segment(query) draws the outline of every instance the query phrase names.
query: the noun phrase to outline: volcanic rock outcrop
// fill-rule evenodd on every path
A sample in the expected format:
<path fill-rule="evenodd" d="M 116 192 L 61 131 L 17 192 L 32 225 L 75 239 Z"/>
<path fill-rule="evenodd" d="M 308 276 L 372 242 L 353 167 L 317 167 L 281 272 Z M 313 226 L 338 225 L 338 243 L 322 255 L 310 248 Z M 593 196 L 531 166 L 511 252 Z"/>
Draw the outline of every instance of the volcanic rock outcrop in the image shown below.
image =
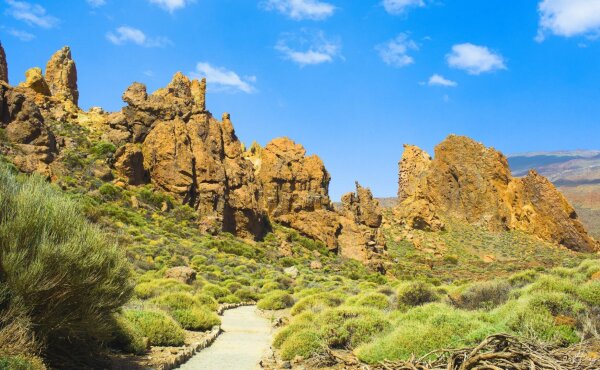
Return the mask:
<path fill-rule="evenodd" d="M 8 76 L 8 72 L 7 61 L 5 51 L 1 43 L 0 44 L 0 82 L 3 82 L 8 83 L 9 81 Z"/>
<path fill-rule="evenodd" d="M 342 227 L 338 240 L 341 250 L 341 255 L 361 261 L 365 261 L 375 269 L 383 270 L 383 265 L 381 259 L 385 252 L 385 240 L 381 232 L 381 228 L 383 218 L 381 209 L 378 201 L 374 199 L 370 189 L 363 187 L 356 181 L 356 191 L 342 195 L 342 216 L 340 220 Z"/>
<path fill-rule="evenodd" d="M 323 242 L 332 249 L 337 249 L 337 237 L 341 228 L 337 215 L 333 211 L 328 192 L 330 176 L 320 158 L 315 155 L 306 156 L 306 150 L 300 145 L 287 138 L 276 138 L 259 151 L 259 157 L 252 160 L 255 165 L 257 177 L 260 182 L 263 191 L 262 203 L 272 220 L 298 230 L 307 235 Z"/>
<path fill-rule="evenodd" d="M 47 63 L 45 78 L 52 95 L 73 102 L 76 106 L 78 105 L 79 93 L 77 85 L 77 71 L 75 63 L 72 58 L 70 48 L 65 46 L 54 54 Z"/>
<path fill-rule="evenodd" d="M 506 157 L 492 148 L 488 148 L 466 137 L 451 135 L 435 148 L 435 155 L 432 160 L 425 152 L 414 146 L 405 146 L 405 151 L 399 166 L 399 204 L 395 210 L 396 214 L 410 227 L 429 230 L 440 230 L 444 228 L 442 218 L 447 217 L 471 224 L 481 226 L 493 231 L 512 230 L 521 230 L 577 251 L 593 251 L 597 249 L 597 243 L 588 235 L 572 207 L 560 192 L 546 179 L 534 172 L 523 178 L 512 178 Z"/>
<path fill-rule="evenodd" d="M 263 205 L 272 220 L 295 229 L 308 236 L 324 243 L 332 250 L 337 250 L 340 255 L 361 261 L 376 269 L 383 269 L 379 254 L 385 250 L 385 243 L 378 232 L 381 221 L 381 211 L 369 190 L 361 187 L 357 183 L 357 194 L 352 193 L 345 196 L 345 210 L 338 213 L 333 209 L 328 190 L 330 176 L 320 158 L 315 155 L 307 156 L 304 147 L 287 138 L 277 138 L 261 149 L 255 144 L 247 156 L 254 163 L 257 175 L 263 190 Z"/>
<path fill-rule="evenodd" d="M 8 149 L 15 165 L 22 171 L 27 173 L 36 172 L 49 176 L 50 172 L 48 165 L 54 160 L 57 149 L 55 137 L 45 124 L 44 118 L 29 89 L 21 88 L 12 88 L 7 85 L 0 83 L 0 127 L 5 130 L 6 138 L 13 145 Z"/>
<path fill-rule="evenodd" d="M 260 238 L 268 229 L 268 220 L 260 205 L 260 190 L 255 179 L 252 163 L 243 158 L 242 145 L 235 134 L 229 114 L 224 114 L 220 123 L 204 107 L 205 81 L 191 81 L 181 73 L 177 73 L 167 87 L 148 96 L 144 85 L 137 83 L 132 84 L 123 95 L 123 99 L 128 105 L 119 113 L 112 115 L 109 120 L 112 132 L 106 137 L 117 145 L 125 143 L 116 153 L 115 167 L 118 173 L 126 178 L 130 184 L 141 184 L 149 180 L 157 187 L 173 195 L 181 201 L 198 210 L 203 230 L 211 232 L 227 231 L 243 237 Z"/>

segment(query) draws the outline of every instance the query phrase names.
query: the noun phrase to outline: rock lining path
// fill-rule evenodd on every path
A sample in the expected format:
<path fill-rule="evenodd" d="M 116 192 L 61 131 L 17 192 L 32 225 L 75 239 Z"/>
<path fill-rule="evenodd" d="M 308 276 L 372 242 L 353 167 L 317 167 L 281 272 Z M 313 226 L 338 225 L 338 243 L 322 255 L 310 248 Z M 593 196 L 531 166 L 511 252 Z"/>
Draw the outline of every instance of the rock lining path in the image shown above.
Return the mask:
<path fill-rule="evenodd" d="M 259 369 L 259 363 L 262 357 L 269 348 L 272 334 L 272 327 L 268 319 L 261 317 L 256 310 L 256 306 L 246 306 L 225 311 L 222 317 L 222 328 L 223 332 L 217 339 L 212 346 L 198 353 L 178 369 L 183 370 L 252 370 Z"/>

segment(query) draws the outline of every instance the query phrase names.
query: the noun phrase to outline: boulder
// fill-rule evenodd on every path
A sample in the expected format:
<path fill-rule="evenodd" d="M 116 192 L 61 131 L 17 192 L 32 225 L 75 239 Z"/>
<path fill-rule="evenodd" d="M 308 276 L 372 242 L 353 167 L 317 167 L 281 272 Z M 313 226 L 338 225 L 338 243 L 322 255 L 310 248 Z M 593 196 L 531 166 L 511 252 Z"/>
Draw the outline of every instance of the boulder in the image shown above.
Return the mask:
<path fill-rule="evenodd" d="M 169 278 L 177 280 L 185 284 L 192 284 L 196 279 L 197 274 L 195 270 L 189 267 L 183 266 L 174 267 L 169 269 L 165 272 L 165 278 Z"/>
<path fill-rule="evenodd" d="M 47 83 L 44 77 L 40 68 L 36 67 L 27 70 L 25 75 L 26 79 L 20 86 L 32 89 L 37 93 L 42 95 L 49 96 L 51 95 L 51 93 Z"/>
<path fill-rule="evenodd" d="M 53 96 L 71 101 L 77 106 L 78 104 L 79 95 L 77 83 L 77 71 L 75 63 L 72 58 L 70 48 L 66 46 L 54 53 L 48 62 L 46 68 L 45 79 Z"/>
<path fill-rule="evenodd" d="M 284 274 L 285 274 L 290 277 L 295 279 L 296 278 L 298 277 L 299 273 L 298 267 L 292 266 L 284 269 Z"/>

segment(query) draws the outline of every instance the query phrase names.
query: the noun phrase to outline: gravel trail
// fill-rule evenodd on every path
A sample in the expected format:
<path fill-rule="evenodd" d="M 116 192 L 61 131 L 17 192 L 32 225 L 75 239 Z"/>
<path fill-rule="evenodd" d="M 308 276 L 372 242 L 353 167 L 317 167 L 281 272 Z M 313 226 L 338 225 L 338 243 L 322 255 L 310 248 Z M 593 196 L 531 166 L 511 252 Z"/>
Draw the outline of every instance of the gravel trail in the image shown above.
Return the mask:
<path fill-rule="evenodd" d="M 271 340 L 272 329 L 269 320 L 259 316 L 255 306 L 246 306 L 225 311 L 222 317 L 222 328 L 223 332 L 211 346 L 198 353 L 178 369 L 183 370 L 252 370 L 259 369 L 259 363 L 262 356 L 269 348 Z"/>

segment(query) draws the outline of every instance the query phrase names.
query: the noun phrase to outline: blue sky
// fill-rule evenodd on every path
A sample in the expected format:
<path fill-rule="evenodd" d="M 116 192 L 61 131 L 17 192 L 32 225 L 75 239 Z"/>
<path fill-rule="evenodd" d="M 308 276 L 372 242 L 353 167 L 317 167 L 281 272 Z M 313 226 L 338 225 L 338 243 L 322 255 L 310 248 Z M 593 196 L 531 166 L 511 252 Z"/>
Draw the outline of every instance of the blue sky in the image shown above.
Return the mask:
<path fill-rule="evenodd" d="M 150 91 L 166 85 L 177 70 L 192 76 L 207 76 L 209 81 L 208 107 L 218 118 L 224 111 L 230 112 L 239 138 L 248 144 L 255 140 L 264 145 L 273 138 L 285 135 L 303 144 L 309 152 L 321 156 L 332 176 L 331 192 L 334 199 L 353 188 L 354 180 L 372 188 L 376 196 L 394 196 L 397 189 L 397 165 L 404 143 L 415 144 L 432 153 L 433 147 L 450 133 L 463 134 L 508 153 L 536 150 L 600 149 L 600 0 L 256 0 L 106 0 L 32 1 L 0 0 L 0 39 L 7 53 L 11 83 L 22 81 L 26 68 L 44 65 L 51 54 L 64 45 L 70 45 L 79 71 L 80 106 L 101 106 L 110 111 L 122 108 L 121 94 L 132 81 L 146 82 Z"/>

